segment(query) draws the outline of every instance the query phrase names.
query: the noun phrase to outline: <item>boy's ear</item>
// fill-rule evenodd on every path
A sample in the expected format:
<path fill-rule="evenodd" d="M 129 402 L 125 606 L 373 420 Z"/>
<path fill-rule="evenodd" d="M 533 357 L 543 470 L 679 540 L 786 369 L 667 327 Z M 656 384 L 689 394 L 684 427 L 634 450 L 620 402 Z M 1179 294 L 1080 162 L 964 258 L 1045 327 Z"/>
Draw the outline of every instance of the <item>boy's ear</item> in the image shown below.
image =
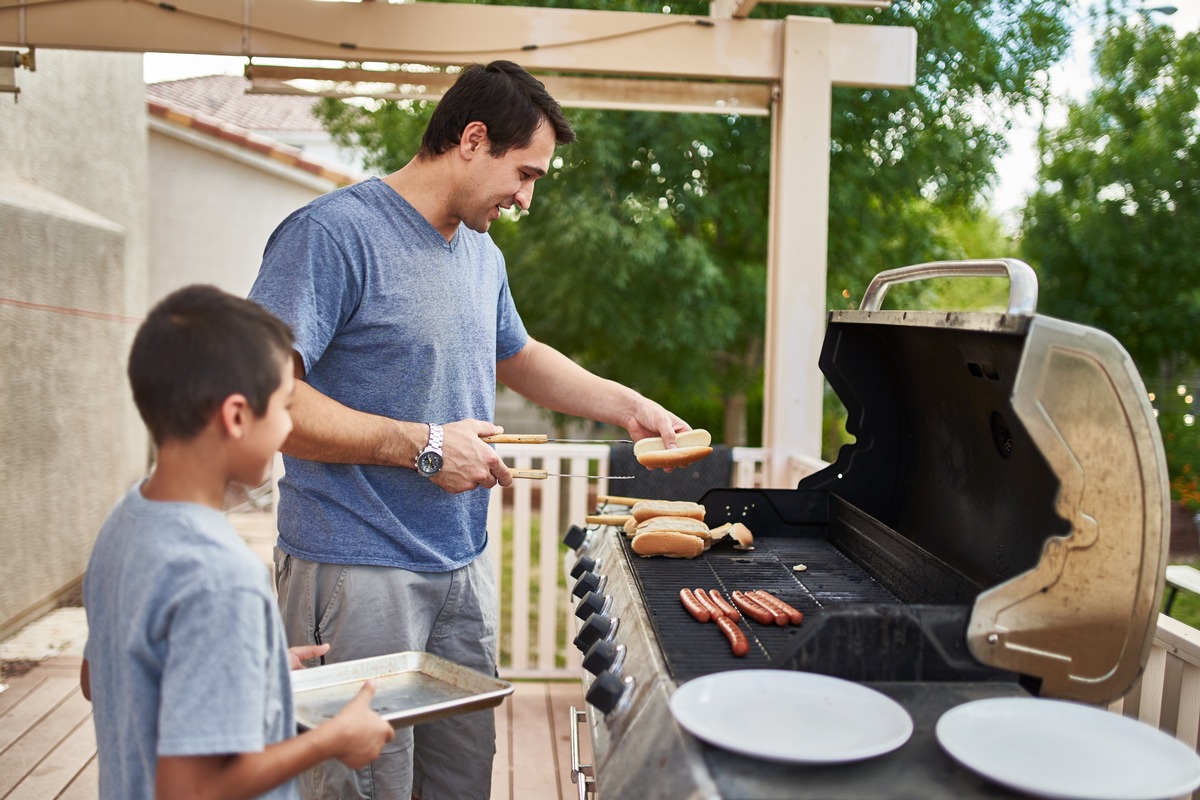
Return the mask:
<path fill-rule="evenodd" d="M 223 402 L 219 410 L 220 423 L 226 435 L 234 439 L 241 439 L 245 432 L 246 425 L 250 420 L 250 410 L 247 398 L 241 394 L 234 394 L 227 397 Z"/>
<path fill-rule="evenodd" d="M 464 158 L 469 160 L 479 155 L 489 153 L 490 143 L 488 137 L 486 124 L 480 121 L 472 121 L 465 126 L 460 137 L 459 149 Z"/>

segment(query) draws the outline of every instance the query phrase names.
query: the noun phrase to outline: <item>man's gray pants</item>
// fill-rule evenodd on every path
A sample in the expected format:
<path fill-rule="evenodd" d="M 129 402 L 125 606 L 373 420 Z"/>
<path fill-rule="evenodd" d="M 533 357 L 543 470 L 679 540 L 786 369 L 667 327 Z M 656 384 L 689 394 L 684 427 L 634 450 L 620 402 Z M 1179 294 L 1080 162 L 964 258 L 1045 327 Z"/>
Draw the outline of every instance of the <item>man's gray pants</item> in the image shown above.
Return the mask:
<path fill-rule="evenodd" d="M 425 651 L 489 675 L 497 674 L 497 596 L 490 557 L 487 551 L 467 566 L 447 573 L 416 573 L 396 568 L 315 563 L 275 550 L 275 574 L 279 603 L 289 645 L 329 643 L 325 664 L 408 651 Z M 333 759 L 301 775 L 300 786 L 304 800 L 400 800 L 487 799 L 490 795 L 492 762 L 495 751 L 494 711 L 490 709 L 396 730 L 396 736 L 375 762 L 355 772 Z"/>

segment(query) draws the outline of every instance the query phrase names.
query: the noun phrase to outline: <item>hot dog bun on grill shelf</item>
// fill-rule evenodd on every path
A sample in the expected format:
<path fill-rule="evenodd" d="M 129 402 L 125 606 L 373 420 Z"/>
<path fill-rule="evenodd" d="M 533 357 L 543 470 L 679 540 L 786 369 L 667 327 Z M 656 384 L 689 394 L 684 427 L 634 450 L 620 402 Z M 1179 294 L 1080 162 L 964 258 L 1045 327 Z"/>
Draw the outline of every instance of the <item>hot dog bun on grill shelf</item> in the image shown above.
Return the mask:
<path fill-rule="evenodd" d="M 676 436 L 676 447 L 670 449 L 666 448 L 661 437 L 650 437 L 637 441 L 633 447 L 634 456 L 640 464 L 649 468 L 669 468 L 686 466 L 707 456 L 712 453 L 711 436 L 704 428 L 680 432 Z"/>
<path fill-rule="evenodd" d="M 705 507 L 699 503 L 683 501 L 645 500 L 634 505 L 631 509 L 630 513 L 639 524 L 649 519 L 657 517 L 683 517 L 703 521 L 705 514 Z"/>
<path fill-rule="evenodd" d="M 634 552 L 641 556 L 659 556 L 689 558 L 693 558 L 701 554 L 705 548 L 705 541 L 698 536 L 670 531 L 651 531 L 638 534 L 631 540 L 631 546 Z"/>

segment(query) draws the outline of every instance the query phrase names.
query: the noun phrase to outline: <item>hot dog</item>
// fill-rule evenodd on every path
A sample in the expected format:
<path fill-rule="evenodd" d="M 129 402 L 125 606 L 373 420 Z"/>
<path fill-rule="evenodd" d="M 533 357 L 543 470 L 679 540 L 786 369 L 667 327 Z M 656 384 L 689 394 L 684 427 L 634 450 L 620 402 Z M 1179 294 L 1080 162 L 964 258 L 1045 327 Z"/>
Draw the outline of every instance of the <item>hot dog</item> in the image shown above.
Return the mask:
<path fill-rule="evenodd" d="M 700 604 L 690 589 L 682 588 L 679 594 L 681 602 L 685 608 L 698 622 L 705 623 L 710 621 L 711 615 L 709 611 Z"/>
<path fill-rule="evenodd" d="M 769 610 L 739 591 L 732 591 L 731 596 L 733 604 L 743 613 L 760 624 L 769 625 L 775 623 L 775 615 Z"/>
<path fill-rule="evenodd" d="M 733 655 L 737 657 L 743 657 L 748 654 L 749 647 L 747 638 L 743 631 L 731 620 L 726 617 L 721 617 L 716 620 L 717 625 L 726 636 L 730 643 Z"/>
<path fill-rule="evenodd" d="M 711 436 L 708 431 L 700 429 L 678 432 L 676 436 L 676 447 L 670 449 L 666 448 L 661 437 L 649 437 L 634 443 L 633 452 L 639 463 L 649 468 L 672 467 L 682 467 L 701 459 L 712 453 Z"/>
<path fill-rule="evenodd" d="M 790 623 L 794 625 L 798 625 L 802 623 L 804 614 L 768 592 L 761 590 L 756 590 L 749 593 L 752 598 L 782 613 L 786 614 Z"/>
<path fill-rule="evenodd" d="M 694 596 L 702 607 L 709 612 L 710 618 L 717 619 L 724 616 L 723 611 L 714 603 L 710 599 L 705 590 L 700 588 L 693 590 Z"/>
<path fill-rule="evenodd" d="M 710 600 L 723 612 L 725 616 L 736 622 L 741 621 L 741 615 L 723 596 L 718 590 L 710 589 L 708 592 Z"/>

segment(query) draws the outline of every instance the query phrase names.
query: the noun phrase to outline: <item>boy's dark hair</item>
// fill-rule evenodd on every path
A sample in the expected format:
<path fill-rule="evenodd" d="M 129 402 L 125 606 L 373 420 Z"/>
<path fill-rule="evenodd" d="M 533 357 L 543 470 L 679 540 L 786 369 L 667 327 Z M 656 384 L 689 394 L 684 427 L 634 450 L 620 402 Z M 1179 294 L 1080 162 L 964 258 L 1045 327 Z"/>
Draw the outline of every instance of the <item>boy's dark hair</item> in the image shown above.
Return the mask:
<path fill-rule="evenodd" d="M 552 126 L 558 144 L 569 144 L 575 140 L 575 134 L 560 107 L 542 83 L 517 64 L 499 59 L 484 66 L 473 64 L 467 66 L 436 107 L 424 133 L 418 157 L 430 159 L 459 145 L 462 131 L 470 122 L 479 121 L 487 126 L 490 156 L 499 157 L 511 149 L 519 149 L 529 145 L 539 124 L 544 120 Z"/>
<path fill-rule="evenodd" d="M 213 286 L 191 285 L 169 294 L 150 311 L 133 340 L 127 371 L 137 408 L 156 446 L 168 439 L 189 440 L 200 433 L 227 397 L 243 393 L 255 415 L 265 415 L 270 397 L 282 383 L 281 362 L 290 370 L 294 335 L 288 326 L 258 304 L 227 293 Z"/>

